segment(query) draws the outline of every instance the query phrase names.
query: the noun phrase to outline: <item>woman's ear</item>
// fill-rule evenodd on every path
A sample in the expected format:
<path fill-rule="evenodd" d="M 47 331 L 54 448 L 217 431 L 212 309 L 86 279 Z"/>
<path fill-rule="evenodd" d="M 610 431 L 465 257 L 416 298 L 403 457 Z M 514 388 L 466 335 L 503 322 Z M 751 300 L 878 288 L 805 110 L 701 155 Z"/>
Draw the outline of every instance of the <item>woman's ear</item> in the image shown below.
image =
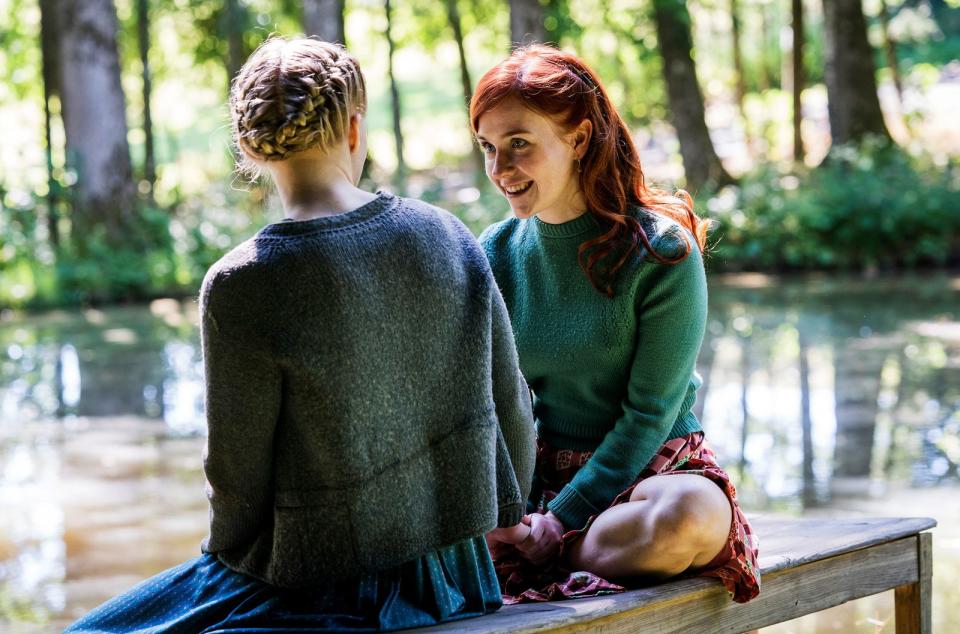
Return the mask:
<path fill-rule="evenodd" d="M 351 152 L 355 151 L 361 140 L 361 128 L 363 124 L 363 115 L 359 112 L 352 115 L 349 120 L 348 139 L 348 145 Z"/>
<path fill-rule="evenodd" d="M 575 153 L 578 160 L 582 159 L 586 153 L 588 147 L 592 136 L 592 122 L 588 119 L 584 119 L 571 134 L 571 146 Z"/>

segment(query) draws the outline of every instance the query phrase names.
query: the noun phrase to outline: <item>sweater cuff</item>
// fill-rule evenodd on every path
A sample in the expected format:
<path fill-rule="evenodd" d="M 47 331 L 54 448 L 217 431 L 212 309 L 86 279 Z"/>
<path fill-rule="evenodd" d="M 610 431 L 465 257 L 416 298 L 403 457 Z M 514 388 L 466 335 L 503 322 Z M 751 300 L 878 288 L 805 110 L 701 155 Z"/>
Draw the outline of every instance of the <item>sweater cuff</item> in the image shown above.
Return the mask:
<path fill-rule="evenodd" d="M 508 528 L 520 523 L 524 514 L 524 505 L 521 501 L 500 507 L 498 513 L 497 528 Z"/>
<path fill-rule="evenodd" d="M 583 528 L 590 516 L 599 514 L 601 510 L 597 509 L 568 483 L 548 505 L 548 510 L 558 517 L 567 530 L 578 530 Z"/>

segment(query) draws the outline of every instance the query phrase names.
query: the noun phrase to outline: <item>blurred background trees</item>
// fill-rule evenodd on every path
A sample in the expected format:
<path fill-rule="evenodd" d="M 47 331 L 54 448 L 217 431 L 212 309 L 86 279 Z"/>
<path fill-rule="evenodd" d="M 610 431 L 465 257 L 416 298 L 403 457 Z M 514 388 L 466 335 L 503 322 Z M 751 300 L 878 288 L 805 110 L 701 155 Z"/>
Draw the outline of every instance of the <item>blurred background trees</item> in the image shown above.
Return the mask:
<path fill-rule="evenodd" d="M 431 3 L 380 0 L 0 0 L 0 124 L 5 142 L 0 150 L 0 307 L 112 301 L 193 293 L 207 266 L 258 226 L 281 217 L 267 185 L 235 178 L 225 102 L 230 80 L 250 52 L 270 34 L 306 33 L 348 44 L 364 66 L 369 86 L 370 159 L 368 185 L 426 198 L 456 212 L 476 231 L 507 214 L 507 206 L 482 178 L 482 160 L 470 136 L 466 108 L 473 82 L 514 45 L 544 40 L 576 52 L 597 70 L 635 135 L 649 182 L 666 189 L 686 186 L 695 196 L 699 212 L 716 220 L 711 269 L 888 271 L 960 264 L 960 126 L 955 115 L 960 99 L 960 12 L 957 0 L 448 0 Z"/>

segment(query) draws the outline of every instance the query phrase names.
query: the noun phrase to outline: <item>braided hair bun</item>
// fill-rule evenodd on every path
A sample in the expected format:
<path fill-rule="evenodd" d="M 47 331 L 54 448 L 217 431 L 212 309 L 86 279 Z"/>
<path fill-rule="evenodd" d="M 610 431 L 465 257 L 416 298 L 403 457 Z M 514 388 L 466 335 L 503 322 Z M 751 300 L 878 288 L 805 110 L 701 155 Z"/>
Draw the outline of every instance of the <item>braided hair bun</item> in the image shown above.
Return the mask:
<path fill-rule="evenodd" d="M 282 160 L 298 152 L 315 147 L 326 149 L 341 139 L 348 128 L 350 117 L 354 112 L 366 112 L 365 82 L 358 63 L 342 46 L 309 38 L 294 38 L 272 37 L 263 43 L 248 59 L 232 83 L 230 102 L 234 140 L 242 156 L 261 161 Z"/>

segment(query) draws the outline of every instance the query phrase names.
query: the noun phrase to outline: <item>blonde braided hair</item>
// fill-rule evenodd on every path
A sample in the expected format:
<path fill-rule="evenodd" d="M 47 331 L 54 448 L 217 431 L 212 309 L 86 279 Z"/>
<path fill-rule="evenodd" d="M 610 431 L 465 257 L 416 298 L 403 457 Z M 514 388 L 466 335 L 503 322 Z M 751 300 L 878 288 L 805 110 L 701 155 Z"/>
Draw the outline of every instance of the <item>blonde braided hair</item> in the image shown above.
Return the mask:
<path fill-rule="evenodd" d="M 342 46 L 314 39 L 273 37 L 263 43 L 248 59 L 232 83 L 230 98 L 234 141 L 239 151 L 241 171 L 256 173 L 256 165 L 250 158 L 262 161 L 281 160 L 301 151 L 314 147 L 327 148 L 341 139 L 348 128 L 351 115 L 355 112 L 365 113 L 366 107 L 365 81 L 358 63 Z"/>

